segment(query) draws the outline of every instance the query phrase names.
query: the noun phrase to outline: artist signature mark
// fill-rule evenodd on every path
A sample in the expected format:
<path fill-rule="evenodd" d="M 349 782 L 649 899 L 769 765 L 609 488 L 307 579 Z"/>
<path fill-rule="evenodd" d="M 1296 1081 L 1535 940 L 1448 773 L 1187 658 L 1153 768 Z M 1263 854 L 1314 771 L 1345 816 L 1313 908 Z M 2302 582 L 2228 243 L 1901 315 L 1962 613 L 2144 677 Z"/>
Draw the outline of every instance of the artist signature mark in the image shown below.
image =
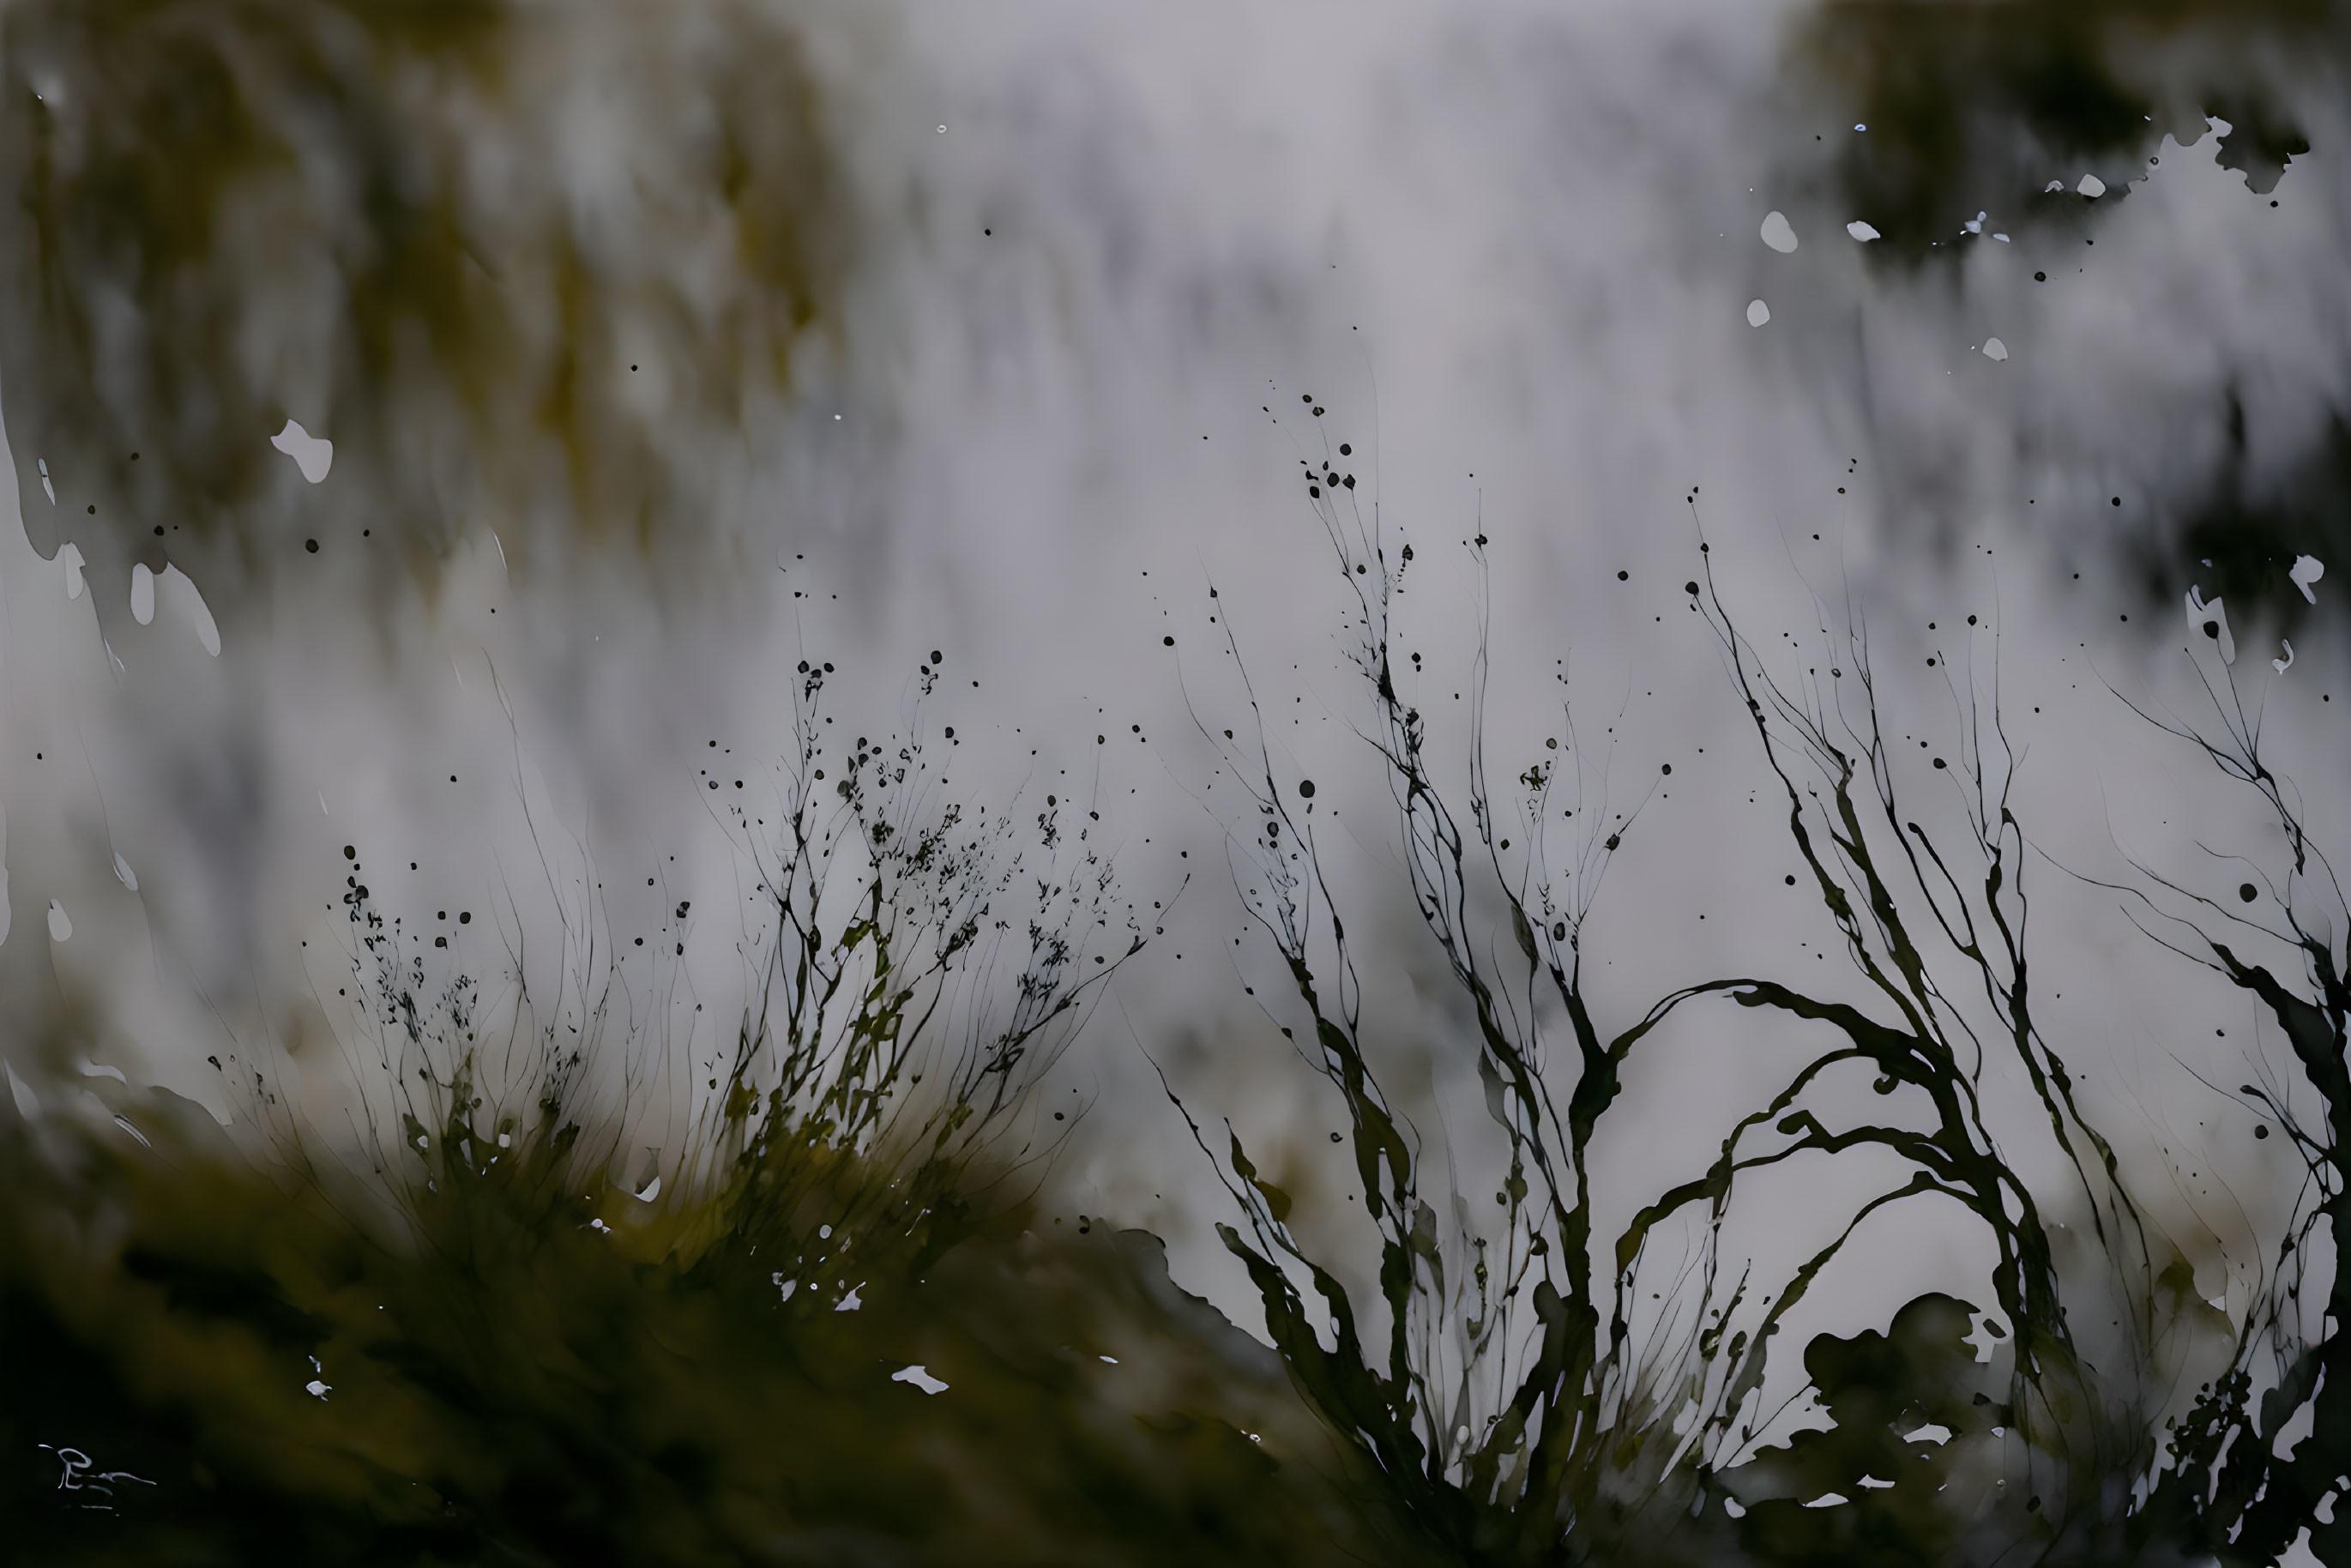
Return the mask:
<path fill-rule="evenodd" d="M 74 1506 L 96 1511 L 116 1511 L 111 1500 L 119 1486 L 132 1484 L 152 1487 L 156 1483 L 128 1471 L 98 1469 L 96 1461 L 78 1448 L 40 1444 L 38 1448 L 52 1454 L 62 1469 L 57 1490 L 75 1495 L 69 1500 Z"/>

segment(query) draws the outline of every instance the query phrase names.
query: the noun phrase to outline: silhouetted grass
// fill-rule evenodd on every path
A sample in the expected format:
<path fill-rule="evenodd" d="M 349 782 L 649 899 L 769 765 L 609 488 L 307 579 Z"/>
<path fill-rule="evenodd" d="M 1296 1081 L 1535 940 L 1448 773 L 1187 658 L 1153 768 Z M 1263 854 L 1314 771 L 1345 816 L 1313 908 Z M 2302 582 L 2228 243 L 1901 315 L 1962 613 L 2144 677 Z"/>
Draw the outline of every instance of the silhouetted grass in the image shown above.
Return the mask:
<path fill-rule="evenodd" d="M 1601 874 L 1635 823 L 1552 807 L 1577 741 L 1518 773 L 1519 798 L 1498 804 L 1489 776 L 1483 639 L 1473 675 L 1466 785 L 1451 796 L 1431 769 L 1424 716 L 1398 692 L 1389 605 L 1407 570 L 1328 451 L 1309 459 L 1310 497 L 1352 599 L 1368 749 L 1388 779 L 1413 904 L 1474 1028 L 1449 1047 L 1473 1061 L 1509 1161 L 1491 1227 L 1477 1223 L 1458 1189 L 1435 1189 L 1420 1136 L 1381 1090 L 1364 1030 L 1353 947 L 1316 852 L 1311 785 L 1282 789 L 1261 737 L 1220 746 L 1256 810 L 1234 833 L 1241 899 L 1284 960 L 1302 1007 L 1301 1051 L 1339 1095 L 1353 1139 L 1355 1187 L 1380 1239 L 1376 1302 L 1361 1302 L 1287 1222 L 1290 1197 L 1261 1176 L 1236 1134 L 1211 1153 L 1246 1226 L 1221 1231 L 1259 1290 L 1270 1332 L 1307 1399 L 1373 1463 L 1431 1549 L 1459 1562 L 2095 1563 L 2215 1553 L 2230 1561 L 2273 1562 L 2344 1469 L 2343 1416 L 2311 1394 L 2339 1338 L 2306 1343 L 2270 1291 L 2234 1328 L 2233 1360 L 2188 1413 L 2166 1415 L 2168 1383 L 2199 1356 L 2193 1270 L 2145 1217 L 2034 1012 L 2024 831 L 2011 805 L 2013 761 L 1991 679 L 1945 677 L 1960 720 L 1957 759 L 1933 762 L 1959 788 L 1967 841 L 1954 852 L 1909 815 L 1880 721 L 1865 634 L 1857 627 L 1783 683 L 1716 596 L 1703 540 L 1689 604 L 1713 628 L 1761 757 L 1786 801 L 1785 832 L 1860 985 L 1860 1000 L 1767 976 L 1709 978 L 1629 1006 L 1594 994 L 1582 960 Z M 1667 1113 L 1625 1095 L 1624 1071 L 1646 1037 L 1677 1011 L 1719 998 L 1810 1026 L 1824 1040 L 1777 1092 L 1737 1121 L 1707 1169 L 1646 1197 L 1618 1234 L 1594 1235 L 1594 1143 L 1605 1124 Z M 1833 1427 L 1759 1450 L 1760 1397 L 1774 1336 L 1869 1218 L 1919 1197 L 1958 1205 L 1992 1244 L 1989 1314 L 1939 1294 L 1918 1297 L 1880 1334 L 1814 1339 L 1804 1364 Z M 1771 1281 L 1726 1270 L 1722 1235 L 1747 1172 L 1861 1150 L 1894 1157 L 1907 1179 L 1847 1198 L 1834 1239 Z M 2214 966 L 2273 1006 L 2338 1124 L 2345 1018 L 2339 964 L 2289 909 L 2313 998 L 2304 1000 L 2211 941 Z M 1703 1223 L 1702 1259 L 1652 1331 L 1635 1333 L 1635 1286 L 1659 1228 L 1687 1216 Z M 1833 1123 L 1811 1103 L 1829 1074 L 1865 1066 L 1899 1119 Z M 2273 801 L 2303 871 L 2305 840 L 2241 722 L 2208 756 Z M 2283 1253 L 2339 1207 L 2344 1124 L 2292 1132 L 2310 1153 L 2323 1197 Z M 1987 1051 L 2011 1057 L 2042 1116 L 2006 1125 L 1980 1088 Z M 2074 1193 L 2035 1192 L 2006 1150 L 2041 1135 L 2074 1173 Z M 2244 1366 L 2258 1340 L 2276 1354 L 2275 1387 L 2253 1419 Z M 2285 1420 L 2310 1405 L 2320 1430 L 2291 1463 L 2268 1457 Z M 2053 1211 L 2086 1218 L 2094 1247 L 2069 1260 Z M 2008 1337 L 1995 1367 L 1965 1343 L 1978 1316 Z M 2081 1302 L 2118 1309 L 2089 1340 Z"/>
<path fill-rule="evenodd" d="M 1346 1468 L 1288 1392 L 1274 1357 L 1171 1283 L 1155 1238 L 1042 1224 L 1026 1193 L 1051 1137 L 1024 1125 L 1025 1090 L 1141 934 L 1120 925 L 1104 861 L 1049 807 L 1029 829 L 972 825 L 937 793 L 919 740 L 822 747 L 820 664 L 799 674 L 799 751 L 784 761 L 781 809 L 745 807 L 735 820 L 758 873 L 752 998 L 725 1051 L 672 1038 L 589 922 L 568 930 L 551 995 L 535 999 L 517 953 L 511 1009 L 486 1019 L 466 977 L 351 877 L 352 964 L 374 1052 L 368 1130 L 352 1162 L 290 1108 L 264 1060 L 224 1062 L 250 1135 L 240 1145 L 190 1101 L 109 1084 L 102 1106 L 49 1082 L 44 1113 L 0 1125 L 0 1322 L 12 1372 L 0 1418 L 11 1561 L 51 1563 L 1314 1562 L 1378 1555 L 1360 1503 L 1342 1508 Z M 702 1072 L 685 1149 L 647 1177 L 623 1168 L 641 1101 L 679 1069 Z"/>

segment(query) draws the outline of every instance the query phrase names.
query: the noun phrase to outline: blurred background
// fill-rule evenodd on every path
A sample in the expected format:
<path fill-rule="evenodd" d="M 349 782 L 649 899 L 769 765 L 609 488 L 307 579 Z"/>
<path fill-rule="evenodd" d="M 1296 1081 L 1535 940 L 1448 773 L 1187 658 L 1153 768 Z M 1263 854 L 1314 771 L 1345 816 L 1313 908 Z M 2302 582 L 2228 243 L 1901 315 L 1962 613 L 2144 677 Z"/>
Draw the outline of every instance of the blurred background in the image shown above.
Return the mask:
<path fill-rule="evenodd" d="M 1146 1226 L 1168 1239 L 1177 1278 L 1254 1330 L 1253 1296 L 1209 1229 L 1228 1200 L 1161 1088 L 1160 1069 L 1204 1122 L 1228 1114 L 1311 1225 L 1349 1233 L 1332 1115 L 1281 1038 L 1280 969 L 1243 920 L 1225 830 L 1249 810 L 1211 738 L 1259 711 L 1275 777 L 1319 781 L 1320 852 L 1352 926 L 1392 1088 L 1435 1148 L 1477 1136 L 1460 1012 L 1407 904 L 1388 788 L 1360 737 L 1368 695 L 1346 663 L 1352 600 L 1299 482 L 1301 459 L 1346 468 L 1349 502 L 1417 562 L 1396 610 L 1441 768 L 1462 777 L 1480 638 L 1491 648 L 1486 736 L 1505 777 L 1567 737 L 1593 815 L 1639 814 L 1600 887 L 1588 956 L 1622 1028 L 1673 987 L 1727 973 L 1807 972 L 1850 989 L 1833 926 L 1783 882 L 1793 856 L 1718 646 L 1687 604 L 1702 529 L 1723 601 L 1792 678 L 1865 622 L 1902 788 L 1948 828 L 1961 804 L 1929 767 L 1994 680 L 2015 748 L 2053 1040 L 2218 1298 L 2300 1171 L 2197 1074 L 2233 1084 L 2266 1045 L 2237 1000 L 2137 931 L 2105 889 L 2130 856 L 2231 892 L 2275 838 L 2116 696 L 2197 718 L 2209 700 L 2182 595 L 2225 599 L 2240 671 L 2321 832 L 2340 818 L 2351 664 L 2330 603 L 2351 549 L 2344 23 L 2329 4 L 1598 4 L 984 6 L 14 0 L 0 11 L 0 408 L 15 483 L 0 509 L 0 808 L 5 810 L 5 1050 L 22 1105 L 110 1069 L 240 1115 L 221 1055 L 264 1062 L 332 1142 L 360 1062 L 345 894 L 360 882 L 495 991 L 534 966 L 605 961 L 688 1050 L 730 1036 L 744 1002 L 744 858 L 711 794 L 772 792 L 799 660 L 833 663 L 832 729 L 890 738 L 952 727 L 950 796 L 1028 811 L 1048 792 L 1085 805 L 1131 898 L 1168 907 L 1044 1089 L 1073 1128 L 1038 1176 L 1048 1211 Z M 1656 1112 L 1604 1159 L 1635 1196 L 1714 1154 L 1729 1121 L 1802 1058 L 1748 1013 L 1690 1011 L 1627 1079 Z M 1889 1223 L 1805 1326 L 1852 1332 L 1924 1289 L 1974 1290 L 1985 1260 L 1932 1224 Z M 1813 1245 L 1802 1182 L 1798 1173 L 1745 1218 L 1756 1251 Z"/>

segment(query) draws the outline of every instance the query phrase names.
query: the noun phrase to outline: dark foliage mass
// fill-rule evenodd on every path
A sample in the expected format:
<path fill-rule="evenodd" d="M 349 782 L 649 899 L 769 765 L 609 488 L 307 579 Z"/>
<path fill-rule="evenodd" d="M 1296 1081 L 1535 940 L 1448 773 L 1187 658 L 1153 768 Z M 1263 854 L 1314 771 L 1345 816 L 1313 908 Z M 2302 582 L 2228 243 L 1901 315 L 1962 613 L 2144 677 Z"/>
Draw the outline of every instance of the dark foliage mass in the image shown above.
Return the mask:
<path fill-rule="evenodd" d="M 13 1368 L 0 1418 L 11 1561 L 56 1563 L 505 1563 L 1359 1561 L 1376 1551 L 1377 1499 L 1348 1490 L 1350 1466 L 1289 1394 L 1276 1357 L 1171 1283 L 1157 1239 L 1086 1220 L 1050 1224 L 1026 1195 L 1052 1141 L 1028 1092 L 1118 966 L 1141 946 L 1083 827 L 967 824 L 912 739 L 827 756 L 818 737 L 825 665 L 799 675 L 799 736 L 778 817 L 736 816 L 758 882 L 748 926 L 767 967 L 729 1046 L 703 1054 L 667 1040 L 643 984 L 583 930 L 538 994 L 517 955 L 511 1010 L 486 1017 L 456 958 L 374 906 L 355 850 L 349 904 L 358 1062 L 372 1057 L 361 1165 L 340 1159 L 285 1102 L 270 1053 L 215 1061 L 243 1122 L 270 1133 L 266 1149 L 241 1148 L 195 1104 L 158 1090 L 1 1118 L 0 1322 Z M 704 1075 L 684 1155 L 647 1171 L 623 1155 L 650 1124 L 629 1112 L 680 1071 Z"/>
<path fill-rule="evenodd" d="M 543 8 L 491 0 L 35 0 L 0 12 L 0 178 L 12 214 L 0 241 L 0 361 L 24 516 L 44 557 L 70 541 L 102 582 L 175 560 L 220 601 L 321 577 L 364 603 L 406 580 L 433 586 L 463 528 L 489 512 L 517 570 L 566 570 L 614 552 L 657 590 L 682 561 L 705 559 L 716 515 L 692 432 L 741 428 L 749 409 L 789 386 L 812 334 L 829 326 L 852 245 L 845 193 L 799 37 L 747 4 L 699 6 L 691 26 L 657 9 L 601 2 Z M 266 439 L 291 419 L 333 438 L 338 471 L 362 476 L 374 506 L 324 509 Z M 560 172 L 580 152 L 564 120 L 589 80 L 661 176 L 624 163 Z M 713 290 L 673 265 L 695 246 L 724 263 Z"/>
<path fill-rule="evenodd" d="M 2095 0 L 2065 5 L 2001 5 L 1972 0 L 1830 0 L 1801 16 L 1791 43 L 1803 106 L 1814 117 L 1867 126 L 1866 133 L 1838 140 L 1834 178 L 1849 204 L 1886 236 L 1876 254 L 1885 263 L 1915 266 L 1956 256 L 1961 225 L 1985 207 L 2069 231 L 2088 226 L 2087 203 L 2046 188 L 2052 166 L 2095 170 L 2116 190 L 2140 176 L 2167 135 L 2187 147 L 2211 134 L 2207 116 L 2222 120 L 2219 160 L 2261 195 L 2274 190 L 2290 161 L 2312 151 L 2294 102 L 2296 89 L 2324 78 L 2351 43 L 2338 8 L 2325 0 L 2261 0 L 2220 5 L 2191 0 Z"/>
<path fill-rule="evenodd" d="M 1882 276 L 1947 281 L 1995 228 L 2014 232 L 2020 270 L 2048 277 L 2064 248 L 2096 243 L 2141 183 L 2158 176 L 2166 138 L 2187 149 L 2211 142 L 2220 166 L 2241 177 L 2244 223 L 2270 220 L 2296 160 L 2305 160 L 2351 55 L 2351 21 L 2332 0 L 2087 0 L 2061 4 L 2001 4 L 1975 0 L 1826 0 L 1798 14 L 1788 37 L 1786 183 L 1790 200 L 1822 199 L 1840 225 L 1858 217 L 1877 232 L 1862 258 Z M 2246 366 L 2210 413 L 2220 459 L 2175 493 L 2132 498 L 2124 563 L 2152 606 L 2177 602 L 2197 561 L 2233 605 L 2260 605 L 2292 625 L 2306 608 L 2281 573 L 2298 553 L 2335 559 L 2346 543 L 2345 410 L 2334 406 L 2314 440 L 2293 410 L 2260 406 L 2262 373 Z M 2267 466 L 2247 462 L 2249 416 L 2254 439 L 2287 450 Z M 2094 200 L 2079 188 L 2085 173 L 2104 186 Z"/>

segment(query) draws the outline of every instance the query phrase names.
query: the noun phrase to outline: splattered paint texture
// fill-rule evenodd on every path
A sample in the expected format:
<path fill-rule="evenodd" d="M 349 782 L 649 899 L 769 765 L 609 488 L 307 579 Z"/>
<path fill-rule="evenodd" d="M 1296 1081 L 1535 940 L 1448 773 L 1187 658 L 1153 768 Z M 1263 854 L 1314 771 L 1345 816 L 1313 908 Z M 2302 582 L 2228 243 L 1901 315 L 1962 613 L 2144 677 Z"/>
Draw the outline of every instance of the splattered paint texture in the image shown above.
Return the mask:
<path fill-rule="evenodd" d="M 2351 1300 L 2335 1263 L 2351 1202 L 2351 911 L 2337 883 L 2351 650 L 2334 603 L 2350 486 L 2344 21 L 2323 4 L 1202 5 L 1176 9 L 353 0 L 11 0 L 0 8 L 0 410 L 14 482 L 0 503 L 1 1506 L 27 1563 L 2351 1563 Z"/>

